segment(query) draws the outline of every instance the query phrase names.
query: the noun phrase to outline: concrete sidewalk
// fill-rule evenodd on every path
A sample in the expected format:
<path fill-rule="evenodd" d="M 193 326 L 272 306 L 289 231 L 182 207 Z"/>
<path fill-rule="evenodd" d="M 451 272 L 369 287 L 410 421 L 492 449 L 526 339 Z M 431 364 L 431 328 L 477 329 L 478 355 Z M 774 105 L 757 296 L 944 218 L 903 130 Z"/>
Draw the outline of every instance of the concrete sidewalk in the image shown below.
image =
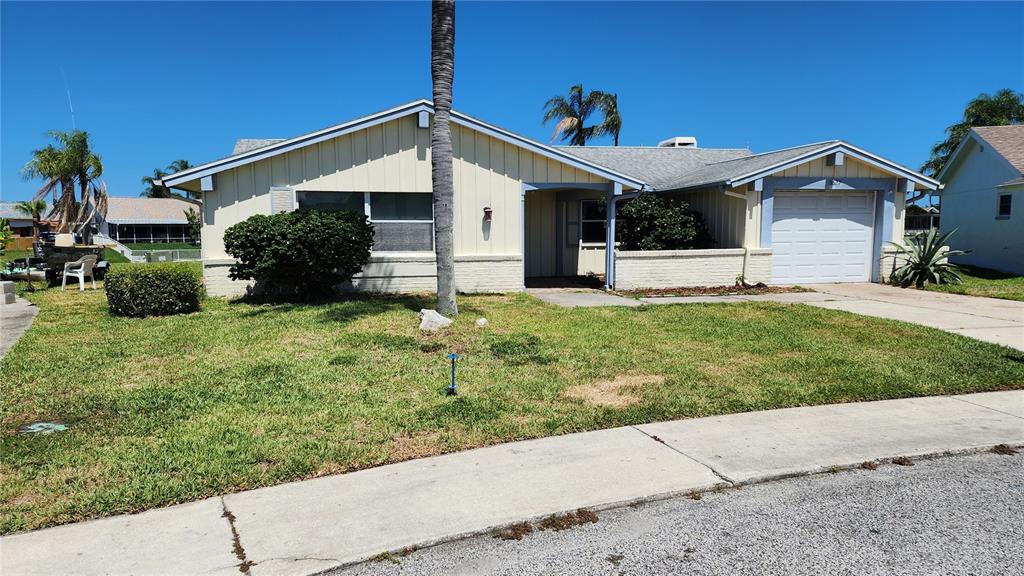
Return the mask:
<path fill-rule="evenodd" d="M 6 354 L 29 328 L 38 312 L 37 307 L 21 297 L 16 297 L 15 301 L 9 304 L 5 303 L 0 304 L 0 359 Z"/>
<path fill-rule="evenodd" d="M 243 562 L 252 574 L 310 574 L 404 548 L 433 544 L 515 522 L 582 507 L 601 508 L 707 489 L 719 485 L 735 485 L 856 465 L 864 461 L 985 449 L 996 444 L 1024 445 L 1024 390 L 785 409 L 634 426 L 513 443 L 396 464 L 352 473 L 266 488 L 143 513 L 64 526 L 0 539 L 0 571 L 6 576 L 29 574 L 237 574 Z"/>

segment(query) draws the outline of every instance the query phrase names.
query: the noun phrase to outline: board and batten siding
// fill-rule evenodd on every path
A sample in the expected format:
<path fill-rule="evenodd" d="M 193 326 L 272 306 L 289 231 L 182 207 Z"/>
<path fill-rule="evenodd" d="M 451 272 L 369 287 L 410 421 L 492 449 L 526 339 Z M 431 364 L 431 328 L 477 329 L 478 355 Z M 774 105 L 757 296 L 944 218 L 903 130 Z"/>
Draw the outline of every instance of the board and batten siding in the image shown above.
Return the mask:
<path fill-rule="evenodd" d="M 206 259 L 229 259 L 224 249 L 223 234 L 228 227 L 253 215 L 272 213 L 271 187 L 289 187 L 295 190 L 374 192 L 431 192 L 431 175 L 429 129 L 418 128 L 416 116 L 408 116 L 217 174 L 215 191 L 204 193 L 203 252 Z M 452 124 L 455 201 L 455 251 L 457 255 L 502 254 L 520 254 L 521 198 L 522 183 L 608 183 L 603 178 L 528 151 L 469 128 Z M 484 221 L 484 207 L 492 208 L 492 221 Z"/>
<path fill-rule="evenodd" d="M 746 201 L 729 196 L 716 188 L 706 188 L 671 194 L 687 202 L 691 210 L 701 213 L 712 237 L 716 242 L 713 248 L 738 248 L 744 246 L 744 235 L 746 223 Z"/>
<path fill-rule="evenodd" d="M 826 157 L 818 158 L 796 166 L 772 174 L 772 176 L 785 177 L 856 178 L 896 179 L 894 174 L 858 160 L 847 154 L 842 165 L 836 166 L 827 165 Z M 904 234 L 904 213 L 905 209 L 904 202 L 898 200 L 895 204 L 894 220 L 892 227 L 892 236 L 885 241 L 902 242 Z M 901 197 L 902 193 L 897 192 L 897 196 Z"/>

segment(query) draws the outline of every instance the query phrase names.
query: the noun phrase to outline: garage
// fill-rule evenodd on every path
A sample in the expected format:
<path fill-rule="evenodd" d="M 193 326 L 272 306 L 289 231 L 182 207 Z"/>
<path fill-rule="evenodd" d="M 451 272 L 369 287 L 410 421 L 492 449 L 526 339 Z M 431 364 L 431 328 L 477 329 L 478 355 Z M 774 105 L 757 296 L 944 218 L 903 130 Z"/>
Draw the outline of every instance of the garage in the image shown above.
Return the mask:
<path fill-rule="evenodd" d="M 859 190 L 833 190 L 791 191 L 779 190 L 774 193 L 774 211 L 771 230 L 773 254 L 772 277 L 775 284 L 791 284 L 861 282 L 870 281 L 872 269 L 871 255 L 874 247 L 874 192 Z"/>

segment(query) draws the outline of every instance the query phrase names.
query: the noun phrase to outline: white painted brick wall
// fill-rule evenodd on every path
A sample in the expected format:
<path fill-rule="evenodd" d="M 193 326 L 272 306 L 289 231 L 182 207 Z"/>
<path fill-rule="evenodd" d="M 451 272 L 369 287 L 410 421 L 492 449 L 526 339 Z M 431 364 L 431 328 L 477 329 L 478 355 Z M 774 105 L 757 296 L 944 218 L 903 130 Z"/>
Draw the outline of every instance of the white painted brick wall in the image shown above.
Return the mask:
<path fill-rule="evenodd" d="M 356 275 L 346 290 L 395 293 L 436 292 L 436 269 L 433 255 L 419 255 L 374 255 L 361 273 Z M 522 261 L 518 255 L 464 255 L 455 257 L 455 269 L 457 289 L 463 293 L 501 293 L 523 290 Z M 215 296 L 235 297 L 244 295 L 252 282 L 231 281 L 228 275 L 231 260 L 204 261 L 204 280 L 208 294 Z"/>
<path fill-rule="evenodd" d="M 732 285 L 743 271 L 744 249 L 714 249 L 707 250 L 651 251 L 628 251 L 616 253 L 615 283 L 617 289 L 665 288 L 699 286 L 711 286 Z M 770 284 L 772 270 L 770 249 L 750 249 L 745 277 L 748 283 L 764 282 Z"/>

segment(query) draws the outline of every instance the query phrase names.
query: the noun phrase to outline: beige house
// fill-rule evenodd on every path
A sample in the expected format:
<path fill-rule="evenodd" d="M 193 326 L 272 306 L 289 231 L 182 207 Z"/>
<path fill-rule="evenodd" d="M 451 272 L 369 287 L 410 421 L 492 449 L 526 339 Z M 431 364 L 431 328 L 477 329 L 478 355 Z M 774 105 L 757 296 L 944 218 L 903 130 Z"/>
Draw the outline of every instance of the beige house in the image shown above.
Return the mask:
<path fill-rule="evenodd" d="M 606 286 L 620 288 L 732 284 L 740 274 L 750 281 L 790 283 L 870 281 L 881 278 L 884 242 L 903 238 L 903 197 L 906 192 L 938 189 L 937 181 L 839 140 L 757 154 L 745 149 L 701 149 L 692 138 L 675 138 L 657 147 L 552 147 L 453 111 L 456 281 L 461 292 L 502 292 L 522 290 L 533 278 L 603 276 Z M 304 208 L 346 209 L 364 212 L 374 224 L 376 236 L 370 263 L 352 280 L 352 289 L 391 292 L 435 290 L 429 130 L 433 110 L 431 101 L 421 100 L 288 140 L 240 141 L 234 155 L 163 178 L 164 185 L 203 195 L 202 244 L 205 280 L 211 295 L 244 294 L 247 284 L 227 278 L 232 258 L 224 251 L 224 229 L 250 216 Z M 679 195 L 702 213 L 716 242 L 713 250 L 630 252 L 613 249 L 618 205 L 642 192 Z"/>

